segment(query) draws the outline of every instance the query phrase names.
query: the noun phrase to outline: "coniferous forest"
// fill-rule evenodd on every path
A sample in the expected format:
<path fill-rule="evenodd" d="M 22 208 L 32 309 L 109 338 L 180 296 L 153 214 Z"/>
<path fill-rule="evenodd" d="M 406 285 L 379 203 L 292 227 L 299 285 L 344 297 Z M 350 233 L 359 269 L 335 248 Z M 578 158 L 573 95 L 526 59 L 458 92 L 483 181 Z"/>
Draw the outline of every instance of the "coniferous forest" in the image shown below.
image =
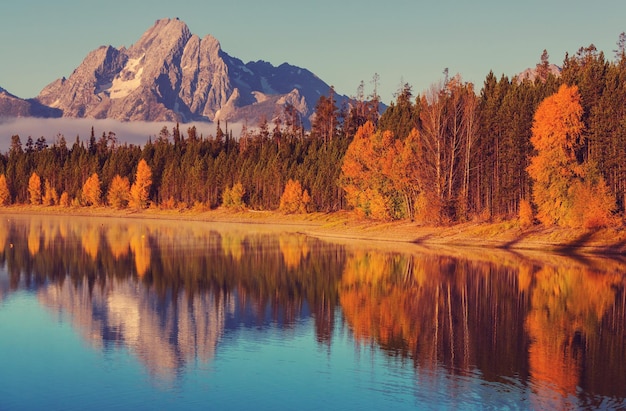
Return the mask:
<path fill-rule="evenodd" d="M 210 209 L 221 205 L 290 212 L 354 210 L 365 217 L 382 220 L 409 219 L 434 224 L 516 218 L 532 223 L 534 217 L 545 224 L 603 226 L 623 214 L 626 203 L 626 36 L 621 34 L 615 56 L 609 59 L 592 45 L 565 56 L 559 76 L 552 74 L 546 50 L 536 68 L 536 79 L 524 81 L 488 73 L 480 90 L 459 75 L 445 76 L 422 93 L 414 94 L 411 85 L 403 83 L 391 105 L 380 115 L 377 93 L 365 98 L 362 82 L 352 102 L 338 108 L 332 91 L 317 102 L 311 130 L 304 130 L 297 112 L 290 105 L 274 120 L 243 128 L 240 135 L 235 137 L 226 124 L 218 124 L 216 136 L 198 135 L 195 128 L 177 124 L 162 129 L 142 146 L 120 143 L 113 132 L 70 139 L 60 135 L 53 141 L 13 135 L 9 151 L 0 155 L 0 204 L 32 204 L 70 206 L 152 207 Z"/>

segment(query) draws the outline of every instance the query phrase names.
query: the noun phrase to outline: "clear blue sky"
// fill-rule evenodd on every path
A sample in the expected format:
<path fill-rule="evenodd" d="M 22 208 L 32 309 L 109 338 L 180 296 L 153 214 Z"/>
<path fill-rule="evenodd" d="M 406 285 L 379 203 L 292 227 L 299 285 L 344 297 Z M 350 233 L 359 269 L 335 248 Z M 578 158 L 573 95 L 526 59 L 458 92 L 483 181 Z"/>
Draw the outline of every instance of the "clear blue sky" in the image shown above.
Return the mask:
<path fill-rule="evenodd" d="M 566 52 L 573 54 L 581 47 L 593 43 L 611 59 L 619 33 L 626 31 L 626 0 L 571 1 L 531 0 L 511 2 L 506 1 L 334 0 L 299 1 L 275 0 L 260 1 L 164 0 L 141 1 L 129 0 L 3 0 L 0 4 L 0 86 L 21 97 L 35 97 L 43 87 L 57 78 L 70 75 L 88 53 L 101 45 L 130 46 L 159 18 L 178 17 L 187 23 L 192 33 L 202 36 L 212 34 L 219 40 L 225 52 L 244 61 L 263 59 L 275 65 L 285 62 L 309 69 L 342 94 L 354 95 L 360 81 L 365 80 L 367 93 L 372 92 L 370 82 L 374 73 L 380 74 L 379 93 L 386 104 L 403 81 L 411 84 L 416 95 L 441 78 L 446 66 L 451 74 L 460 73 L 464 79 L 475 83 L 480 90 L 488 71 L 511 76 L 537 63 L 544 48 L 548 50 L 551 62 L 561 65 Z"/>

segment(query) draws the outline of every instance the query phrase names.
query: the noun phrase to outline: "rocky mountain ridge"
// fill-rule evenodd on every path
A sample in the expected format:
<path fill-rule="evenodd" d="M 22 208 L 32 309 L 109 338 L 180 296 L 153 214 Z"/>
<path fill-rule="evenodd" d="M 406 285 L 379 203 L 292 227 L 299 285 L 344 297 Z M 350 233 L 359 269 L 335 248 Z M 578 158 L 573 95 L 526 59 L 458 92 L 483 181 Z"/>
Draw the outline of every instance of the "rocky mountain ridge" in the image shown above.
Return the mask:
<path fill-rule="evenodd" d="M 0 117 L 61 117 L 61 112 L 59 110 L 44 106 L 34 99 L 22 99 L 10 93 L 0 86 Z"/>
<path fill-rule="evenodd" d="M 285 63 L 277 67 L 262 61 L 245 63 L 223 51 L 218 40 L 209 34 L 203 38 L 191 33 L 187 25 L 178 19 L 164 19 L 156 21 L 137 42 L 128 48 L 122 47 L 102 46 L 90 52 L 69 77 L 55 80 L 44 88 L 35 99 L 21 100 L 4 91 L 0 95 L 0 115 L 87 118 L 109 118 L 125 121 L 215 121 L 219 120 L 246 121 L 255 124 L 263 117 L 269 121 L 283 114 L 285 105 L 293 105 L 306 127 L 319 96 L 328 94 L 329 86 L 308 70 Z M 344 96 L 336 96 L 339 101 Z"/>

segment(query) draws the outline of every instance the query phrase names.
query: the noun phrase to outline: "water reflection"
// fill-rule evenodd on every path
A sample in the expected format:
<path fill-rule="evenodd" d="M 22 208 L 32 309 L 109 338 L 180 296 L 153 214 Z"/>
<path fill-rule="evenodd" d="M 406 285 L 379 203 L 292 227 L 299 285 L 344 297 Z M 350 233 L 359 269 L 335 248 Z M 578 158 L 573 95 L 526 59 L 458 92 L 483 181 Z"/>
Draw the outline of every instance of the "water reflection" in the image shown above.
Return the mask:
<path fill-rule="evenodd" d="M 452 375 L 471 376 L 478 371 L 484 380 L 494 382 L 518 381 L 532 389 L 532 409 L 570 409 L 579 402 L 591 406 L 599 406 L 599 396 L 624 398 L 626 394 L 625 272 L 623 264 L 606 260 L 578 262 L 562 257 L 553 256 L 549 262 L 524 259 L 513 265 L 501 265 L 454 257 L 381 253 L 369 251 L 353 253 L 348 259 L 340 285 L 340 300 L 345 316 L 353 331 L 357 342 L 369 344 L 373 340 L 391 355 L 412 358 L 417 373 L 430 373 L 442 364 Z"/>
<path fill-rule="evenodd" d="M 36 292 L 41 304 L 69 319 L 87 342 L 98 348 L 125 346 L 158 379 L 173 380 L 191 364 L 209 364 L 214 358 L 226 335 L 244 328 L 262 329 L 269 327 L 296 329 L 306 317 L 314 319 L 316 341 L 330 350 L 336 334 L 348 331 L 356 346 L 376 346 L 389 356 L 389 366 L 412 362 L 416 380 L 424 387 L 435 384 L 442 368 L 456 383 L 446 386 L 446 395 L 461 399 L 476 378 L 504 392 L 517 391 L 530 408 L 564 408 L 607 405 L 607 401 L 622 404 L 626 395 L 626 270 L 623 261 L 602 259 L 573 259 L 560 256 L 522 256 L 506 253 L 464 256 L 457 250 L 438 250 L 438 254 L 413 248 L 402 252 L 350 245 L 334 245 L 296 233 L 248 232 L 245 227 L 223 228 L 209 224 L 38 217 L 26 218 L 0 218 L 0 275 L 5 267 L 7 277 L 0 276 L 0 302 L 11 292 L 23 288 Z"/>
<path fill-rule="evenodd" d="M 75 328 L 81 332 L 84 339 L 96 347 L 105 349 L 111 345 L 124 345 L 142 362 L 152 375 L 164 380 L 170 380 L 190 362 L 207 363 L 213 358 L 217 344 L 223 333 L 226 313 L 233 310 L 232 302 L 222 293 L 197 294 L 192 296 L 181 294 L 173 301 L 156 301 L 148 290 L 137 281 L 113 279 L 105 284 L 94 288 L 78 287 L 70 282 L 57 283 L 41 288 L 38 293 L 39 301 L 52 311 L 67 314 Z"/>

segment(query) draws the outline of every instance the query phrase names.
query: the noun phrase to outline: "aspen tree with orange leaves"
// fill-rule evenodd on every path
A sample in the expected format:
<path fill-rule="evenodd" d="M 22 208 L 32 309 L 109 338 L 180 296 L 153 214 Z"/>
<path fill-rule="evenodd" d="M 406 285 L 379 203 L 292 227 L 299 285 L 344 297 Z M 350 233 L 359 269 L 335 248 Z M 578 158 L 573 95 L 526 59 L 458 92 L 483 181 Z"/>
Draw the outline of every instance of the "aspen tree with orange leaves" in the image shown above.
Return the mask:
<path fill-rule="evenodd" d="M 135 208 L 146 208 L 148 204 L 149 192 L 152 182 L 152 172 L 145 159 L 141 159 L 138 164 L 135 181 L 131 187 L 130 192 L 130 203 Z"/>
<path fill-rule="evenodd" d="M 130 185 L 129 181 L 127 177 L 122 177 L 118 174 L 116 174 L 112 181 L 107 194 L 107 200 L 110 205 L 115 208 L 121 209 L 126 207 L 129 201 L 130 197 Z"/>
<path fill-rule="evenodd" d="M 279 210 L 287 214 L 300 213 L 306 213 L 308 204 L 310 203 L 310 197 L 308 191 L 302 188 L 301 183 L 297 180 L 289 179 L 286 185 L 283 193 L 280 199 L 280 203 Z"/>
<path fill-rule="evenodd" d="M 602 176 L 597 173 L 592 163 L 579 163 L 577 153 L 580 146 L 580 138 L 584 128 L 582 117 L 583 111 L 580 94 L 576 86 L 561 85 L 557 93 L 545 99 L 539 106 L 535 114 L 532 129 L 531 142 L 537 154 L 531 158 L 527 170 L 533 181 L 533 199 L 538 209 L 537 218 L 546 225 L 577 226 L 602 226 L 608 223 L 615 201 L 611 199 Z M 593 212 L 580 212 L 581 208 L 590 208 Z"/>
<path fill-rule="evenodd" d="M 93 173 L 86 181 L 83 186 L 82 190 L 83 200 L 86 205 L 92 205 L 96 206 L 100 204 L 101 200 L 102 191 L 101 190 L 101 182 L 97 173 Z"/>
<path fill-rule="evenodd" d="M 363 216 L 381 220 L 388 220 L 394 218 L 400 218 L 404 216 L 397 206 L 400 198 L 394 188 L 393 182 L 383 168 L 389 169 L 389 159 L 398 151 L 394 150 L 394 137 L 392 131 L 376 132 L 373 123 L 368 122 L 358 129 L 353 141 L 347 149 L 342 166 L 341 185 L 346 192 L 346 198 L 349 204 L 354 207 L 357 212 Z"/>
<path fill-rule="evenodd" d="M 2 206 L 9 205 L 11 197 L 6 178 L 5 174 L 0 174 L 0 206 Z"/>
<path fill-rule="evenodd" d="M 41 179 L 37 173 L 33 172 L 30 177 L 28 183 L 28 190 L 30 202 L 33 205 L 37 205 L 41 204 L 42 200 L 41 183 Z"/>

